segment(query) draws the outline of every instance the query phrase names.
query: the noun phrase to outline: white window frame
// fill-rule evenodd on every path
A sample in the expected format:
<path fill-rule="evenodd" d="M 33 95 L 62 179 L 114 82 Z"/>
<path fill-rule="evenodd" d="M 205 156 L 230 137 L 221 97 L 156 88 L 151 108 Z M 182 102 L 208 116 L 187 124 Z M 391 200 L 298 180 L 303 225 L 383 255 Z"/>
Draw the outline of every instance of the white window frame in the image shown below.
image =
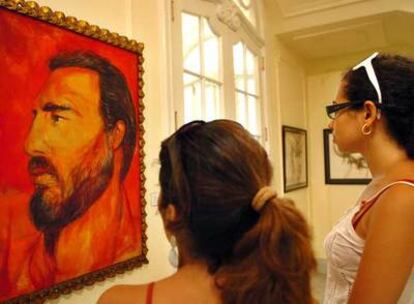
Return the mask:
<path fill-rule="evenodd" d="M 261 58 L 252 51 L 244 41 L 240 41 L 241 44 L 243 48 L 243 74 L 244 90 L 236 87 L 234 87 L 235 92 L 235 99 L 237 102 L 237 94 L 242 94 L 245 99 L 245 111 L 247 115 L 246 120 L 246 127 L 250 126 L 250 119 L 248 101 L 249 97 L 255 98 L 258 104 L 256 104 L 256 112 L 258 116 L 256 119 L 261 128 L 262 124 L 261 118 L 263 114 L 261 110 L 263 108 L 262 103 L 262 90 L 260 72 L 260 62 Z M 246 78 L 247 74 L 247 69 L 246 71 L 247 63 L 246 61 L 247 57 L 247 51 L 250 51 L 256 59 L 256 67 L 254 70 L 254 75 L 256 87 L 256 93 L 254 94 L 248 91 L 248 83 Z M 250 130 L 257 140 L 262 141 L 263 134 L 263 130 L 259 130 L 259 134 L 254 133 Z M 237 112 L 236 117 L 237 119 L 238 114 Z"/>
<path fill-rule="evenodd" d="M 184 121 L 183 85 L 182 76 L 184 71 L 183 64 L 181 29 L 181 12 L 206 17 L 213 32 L 221 38 L 220 63 L 222 75 L 221 97 L 220 114 L 221 118 L 226 118 L 236 120 L 236 92 L 233 65 L 233 46 L 239 42 L 243 42 L 254 55 L 257 56 L 259 65 L 258 94 L 260 96 L 258 116 L 260 132 L 260 140 L 263 144 L 267 139 L 265 130 L 267 130 L 266 123 L 267 119 L 265 111 L 264 84 L 263 86 L 264 76 L 263 62 L 264 52 L 264 41 L 261 34 L 260 13 L 260 8 L 256 7 L 256 18 L 257 28 L 255 28 L 243 14 L 239 8 L 230 0 L 165 0 L 170 2 L 171 14 L 171 22 L 172 82 L 174 117 L 174 128 L 177 129 Z M 259 5 L 258 1 L 253 0 L 255 7 Z"/>
<path fill-rule="evenodd" d="M 200 51 L 200 61 L 201 59 L 200 68 L 200 73 L 198 73 L 188 70 L 182 65 L 182 69 L 183 73 L 199 78 L 201 83 L 201 108 L 205 109 L 206 105 L 205 94 L 206 83 L 209 82 L 213 83 L 218 86 L 219 86 L 220 90 L 220 99 L 223 100 L 223 76 L 222 78 L 223 71 L 223 67 L 222 62 L 219 62 L 218 69 L 219 67 L 219 75 L 218 80 L 205 75 L 204 52 L 202 37 L 204 28 L 203 22 L 200 22 L 199 34 L 200 40 L 199 39 Z M 222 57 L 221 51 L 222 47 L 222 40 L 219 35 L 211 25 L 210 28 L 214 34 L 218 36 L 219 40 L 219 57 Z M 202 16 L 185 11 L 181 11 L 180 16 L 181 18 L 181 13 L 185 13 L 196 17 L 207 18 L 204 16 Z M 221 110 L 219 106 L 218 112 L 222 114 L 222 108 Z M 206 117 L 202 117 L 203 120 Z M 178 72 L 177 75 L 178 78 Z"/>

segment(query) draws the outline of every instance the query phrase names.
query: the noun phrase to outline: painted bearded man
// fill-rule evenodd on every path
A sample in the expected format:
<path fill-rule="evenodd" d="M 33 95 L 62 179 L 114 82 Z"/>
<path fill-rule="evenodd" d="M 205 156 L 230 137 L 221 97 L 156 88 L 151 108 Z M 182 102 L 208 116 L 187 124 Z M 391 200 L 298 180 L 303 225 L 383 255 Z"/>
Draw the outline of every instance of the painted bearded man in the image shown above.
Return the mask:
<path fill-rule="evenodd" d="M 0 279 L 0 301 L 2 292 L 9 298 L 63 281 L 104 267 L 136 255 L 140 249 L 138 221 L 133 214 L 122 183 L 128 172 L 136 144 L 136 119 L 134 105 L 123 74 L 107 60 L 92 53 L 78 52 L 58 55 L 50 60 L 49 67 L 51 72 L 36 100 L 31 127 L 24 147 L 29 157 L 28 170 L 35 188 L 29 203 L 27 220 L 22 219 L 12 224 L 20 228 L 11 237 L 12 241 L 5 248 L 4 255 L 7 259 L 6 275 Z"/>

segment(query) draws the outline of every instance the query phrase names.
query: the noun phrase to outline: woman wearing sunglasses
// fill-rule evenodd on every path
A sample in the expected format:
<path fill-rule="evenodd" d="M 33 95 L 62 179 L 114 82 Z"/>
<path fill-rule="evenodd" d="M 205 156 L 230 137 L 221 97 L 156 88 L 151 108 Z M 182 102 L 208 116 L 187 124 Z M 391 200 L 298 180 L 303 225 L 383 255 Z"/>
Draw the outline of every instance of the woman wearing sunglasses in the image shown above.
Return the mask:
<path fill-rule="evenodd" d="M 271 187 L 272 169 L 266 152 L 254 138 L 238 123 L 227 120 L 218 120 L 210 122 L 195 121 L 185 125 L 162 143 L 159 157 L 161 166 L 159 177 L 161 192 L 159 200 L 159 208 L 168 238 L 176 240 L 179 255 L 177 272 L 166 279 L 142 286 L 118 286 L 111 289 L 102 296 L 99 303 L 145 303 L 162 304 L 166 303 L 193 304 L 201 303 L 268 304 L 274 303 L 295 304 L 311 304 L 310 275 L 316 264 L 311 247 L 308 226 L 301 214 L 290 203 L 278 198 Z"/>
<path fill-rule="evenodd" d="M 333 131 L 334 141 L 342 152 L 359 152 L 365 157 L 373 179 L 363 192 L 355 206 L 342 217 L 325 239 L 328 272 L 324 303 L 329 304 L 339 303 L 374 304 L 414 303 L 414 295 L 409 278 L 414 264 L 414 61 L 404 57 L 375 53 L 346 73 L 342 80 L 334 104 L 327 106 L 327 114 L 332 120 L 329 126 Z"/>

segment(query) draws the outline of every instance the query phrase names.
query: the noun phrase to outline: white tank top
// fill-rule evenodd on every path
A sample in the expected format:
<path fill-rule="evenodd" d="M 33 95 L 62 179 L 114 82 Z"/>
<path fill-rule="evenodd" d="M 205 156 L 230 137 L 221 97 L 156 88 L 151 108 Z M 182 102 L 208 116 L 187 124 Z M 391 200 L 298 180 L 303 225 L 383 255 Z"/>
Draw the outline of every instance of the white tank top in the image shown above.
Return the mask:
<path fill-rule="evenodd" d="M 355 206 L 347 210 L 345 214 L 335 225 L 326 237 L 324 242 L 327 258 L 327 277 L 325 289 L 324 304 L 347 304 L 353 283 L 356 277 L 362 254 L 364 249 L 365 241 L 357 235 L 352 224 L 352 219 L 361 207 L 361 202 L 358 202 Z M 411 276 L 398 303 L 399 304 L 414 304 L 414 280 Z M 380 190 L 366 202 L 377 199 L 386 189 L 396 184 L 405 184 L 414 187 L 414 182 L 404 181 L 398 181 L 389 184 Z M 408 293 L 410 288 L 411 294 Z"/>

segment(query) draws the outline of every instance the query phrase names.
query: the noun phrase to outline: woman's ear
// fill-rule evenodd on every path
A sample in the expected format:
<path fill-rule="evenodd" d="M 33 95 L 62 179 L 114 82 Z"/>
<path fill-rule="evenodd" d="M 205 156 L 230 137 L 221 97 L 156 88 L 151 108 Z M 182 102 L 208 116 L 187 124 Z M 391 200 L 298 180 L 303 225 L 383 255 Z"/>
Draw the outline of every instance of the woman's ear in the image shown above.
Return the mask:
<path fill-rule="evenodd" d="M 113 150 L 116 150 L 122 143 L 124 136 L 125 136 L 126 128 L 124 121 L 120 120 L 118 120 L 115 124 L 114 128 L 111 131 L 111 145 Z"/>
<path fill-rule="evenodd" d="M 363 120 L 364 120 L 364 124 L 366 124 L 369 126 L 376 120 L 379 113 L 379 111 L 377 107 L 374 102 L 373 102 L 369 100 L 365 102 L 363 108 L 364 115 Z"/>

